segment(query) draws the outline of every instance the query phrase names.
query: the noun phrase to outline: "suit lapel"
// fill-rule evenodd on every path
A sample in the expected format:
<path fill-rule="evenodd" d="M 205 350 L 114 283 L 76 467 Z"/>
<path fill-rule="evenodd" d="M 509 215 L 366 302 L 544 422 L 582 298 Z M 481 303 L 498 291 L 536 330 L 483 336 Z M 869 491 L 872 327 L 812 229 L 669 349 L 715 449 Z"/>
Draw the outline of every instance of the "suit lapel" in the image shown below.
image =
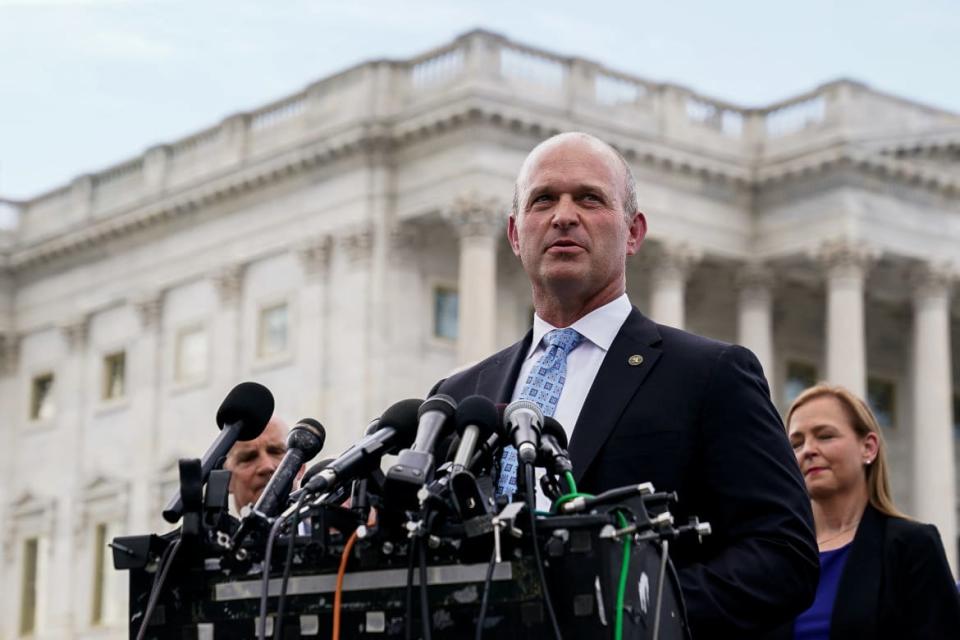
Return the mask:
<path fill-rule="evenodd" d="M 525 357 L 529 349 L 532 338 L 532 330 L 530 330 L 523 339 L 500 353 L 486 366 L 479 372 L 475 393 L 491 399 L 496 403 L 510 403 L 518 375 Z"/>
<path fill-rule="evenodd" d="M 615 338 L 603 361 L 580 412 L 569 447 L 575 480 L 579 483 L 612 432 L 624 410 L 660 357 L 662 351 L 658 348 L 661 338 L 655 324 L 634 308 Z"/>
<path fill-rule="evenodd" d="M 882 567 L 884 559 L 884 542 L 886 527 L 885 517 L 868 505 L 863 515 L 839 581 L 830 626 L 830 638 L 845 638 L 856 637 L 871 638 L 877 636 L 876 621 L 878 617 L 879 588 L 882 581 Z"/>

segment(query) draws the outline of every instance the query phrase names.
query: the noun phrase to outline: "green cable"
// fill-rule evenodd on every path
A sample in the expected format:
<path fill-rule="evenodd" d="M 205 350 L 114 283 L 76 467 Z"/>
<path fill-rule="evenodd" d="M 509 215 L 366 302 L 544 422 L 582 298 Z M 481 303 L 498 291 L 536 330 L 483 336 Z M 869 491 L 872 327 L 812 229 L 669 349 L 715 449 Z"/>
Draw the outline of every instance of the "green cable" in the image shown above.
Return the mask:
<path fill-rule="evenodd" d="M 563 473 L 568 485 L 571 493 L 577 493 L 576 484 L 572 472 L 567 471 Z"/>
<path fill-rule="evenodd" d="M 624 552 L 619 579 L 616 603 L 615 630 L 615 640 L 622 640 L 623 634 L 623 614 L 625 597 L 629 568 L 631 541 L 631 536 L 627 535 L 624 539 Z M 565 472 L 564 477 L 570 489 L 570 493 L 560 496 L 551 507 L 551 512 L 555 513 L 563 503 L 579 497 L 594 497 L 590 494 L 577 492 L 575 481 L 572 472 Z M 618 511 L 617 516 L 621 528 L 628 527 L 628 522 L 623 513 Z"/>
<path fill-rule="evenodd" d="M 624 539 L 624 553 L 619 580 L 616 605 L 615 640 L 622 640 L 623 632 L 623 613 L 629 566 L 631 539 L 631 535 L 626 535 Z M 621 528 L 625 528 L 628 524 L 626 519 L 621 512 L 617 512 L 617 514 Z"/>
<path fill-rule="evenodd" d="M 560 506 L 564 503 L 579 497 L 589 498 L 594 496 L 590 494 L 573 492 L 559 497 L 552 505 L 551 510 L 554 513 L 556 513 Z"/>

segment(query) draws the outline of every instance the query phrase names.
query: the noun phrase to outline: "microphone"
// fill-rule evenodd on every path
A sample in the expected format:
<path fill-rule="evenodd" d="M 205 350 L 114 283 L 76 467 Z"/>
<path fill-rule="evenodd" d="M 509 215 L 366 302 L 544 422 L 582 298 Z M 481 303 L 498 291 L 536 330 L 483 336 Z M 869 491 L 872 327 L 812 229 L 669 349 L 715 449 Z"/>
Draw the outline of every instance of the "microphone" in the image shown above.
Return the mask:
<path fill-rule="evenodd" d="M 201 461 L 201 484 L 206 482 L 211 471 L 220 465 L 221 461 L 237 441 L 248 441 L 257 438 L 264 430 L 274 411 L 274 398 L 266 387 L 254 382 L 243 382 L 234 387 L 227 395 L 217 411 L 216 418 L 220 433 L 205 453 Z M 183 504 L 179 488 L 177 489 L 162 514 L 167 523 L 176 523 L 183 514 Z"/>
<path fill-rule="evenodd" d="M 417 427 L 417 411 L 423 401 L 417 399 L 401 400 L 388 408 L 380 418 L 379 427 L 375 432 L 367 436 L 344 452 L 327 466 L 318 472 L 304 487 L 311 492 L 322 492 L 330 490 L 337 482 L 366 473 L 378 465 L 382 456 L 403 447 L 409 446 L 415 436 Z"/>
<path fill-rule="evenodd" d="M 554 474 L 561 475 L 566 472 L 572 472 L 573 468 L 567 451 L 568 443 L 566 432 L 557 420 L 551 416 L 546 416 L 543 423 L 538 454 L 537 465 L 545 467 Z"/>
<path fill-rule="evenodd" d="M 499 422 L 499 417 L 497 409 L 493 402 L 484 396 L 473 395 L 464 399 L 457 408 L 455 418 L 455 427 L 460 439 L 450 470 L 451 474 L 469 467 L 479 443 L 484 442 L 495 433 Z"/>
<path fill-rule="evenodd" d="M 304 494 L 307 490 L 305 488 L 308 482 L 331 463 L 336 459 L 334 458 L 325 458 L 308 468 L 301 479 L 300 488 L 290 494 L 289 498 L 289 502 L 295 502 L 299 500 L 300 496 Z"/>
<path fill-rule="evenodd" d="M 287 450 L 278 466 L 253 508 L 254 512 L 267 517 L 272 517 L 280 510 L 281 502 L 287 498 L 290 492 L 294 478 L 304 462 L 313 459 L 322 448 L 325 440 L 325 429 L 319 422 L 311 418 L 304 418 L 291 428 L 287 438 Z"/>
<path fill-rule="evenodd" d="M 416 488 L 424 485 L 434 468 L 434 457 L 433 450 L 437 440 L 457 409 L 456 400 L 440 393 L 426 400 L 418 409 L 418 423 L 415 440 L 411 448 L 400 451 L 397 460 L 387 472 L 386 481 L 388 486 L 395 486 L 400 492 L 416 494 Z"/>
<path fill-rule="evenodd" d="M 504 412 L 504 427 L 508 440 L 512 442 L 518 452 L 519 459 L 526 463 L 535 463 L 543 421 L 543 416 L 542 412 L 537 404 L 528 400 L 516 400 L 507 406 Z"/>

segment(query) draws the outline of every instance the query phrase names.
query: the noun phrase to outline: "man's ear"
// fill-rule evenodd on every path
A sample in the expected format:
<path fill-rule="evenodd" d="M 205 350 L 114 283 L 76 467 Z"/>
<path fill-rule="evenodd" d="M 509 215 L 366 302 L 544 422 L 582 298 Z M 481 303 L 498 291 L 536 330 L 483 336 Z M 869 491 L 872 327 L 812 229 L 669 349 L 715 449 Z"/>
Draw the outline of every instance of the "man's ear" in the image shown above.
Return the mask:
<path fill-rule="evenodd" d="M 507 231 L 510 244 L 515 255 L 519 257 L 520 253 L 519 241 L 516 216 L 515 214 L 511 214 L 508 219 L 508 227 Z"/>
<path fill-rule="evenodd" d="M 647 225 L 645 217 L 643 213 L 638 211 L 632 219 L 628 227 L 627 246 L 627 255 L 634 255 L 639 249 L 644 239 L 647 232 Z"/>

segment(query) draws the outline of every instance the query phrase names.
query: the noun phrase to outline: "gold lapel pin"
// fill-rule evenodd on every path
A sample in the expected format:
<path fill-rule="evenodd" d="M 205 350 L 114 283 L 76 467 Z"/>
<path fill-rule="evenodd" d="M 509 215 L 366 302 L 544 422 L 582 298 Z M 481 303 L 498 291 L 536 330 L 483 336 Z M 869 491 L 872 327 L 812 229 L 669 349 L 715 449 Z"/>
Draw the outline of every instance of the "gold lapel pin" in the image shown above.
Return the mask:
<path fill-rule="evenodd" d="M 628 364 L 631 366 L 638 366 L 642 364 L 644 359 L 642 355 L 637 354 L 631 355 L 628 359 Z"/>

